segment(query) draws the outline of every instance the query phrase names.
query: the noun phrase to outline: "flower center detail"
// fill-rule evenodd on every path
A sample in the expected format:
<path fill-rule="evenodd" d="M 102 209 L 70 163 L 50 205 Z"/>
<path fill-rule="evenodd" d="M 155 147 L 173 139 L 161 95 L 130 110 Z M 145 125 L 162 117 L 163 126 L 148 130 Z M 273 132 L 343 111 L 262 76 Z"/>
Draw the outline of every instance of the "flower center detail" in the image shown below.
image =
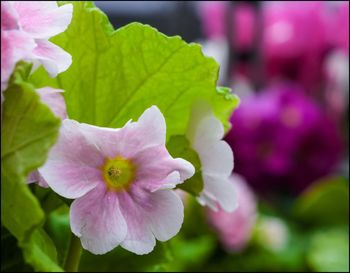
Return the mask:
<path fill-rule="evenodd" d="M 112 159 L 108 159 L 103 167 L 102 166 L 103 172 L 103 178 L 106 183 L 108 188 L 112 190 L 119 190 L 127 188 L 134 179 L 136 171 L 135 167 L 130 160 L 124 158 L 120 156 L 115 157 L 117 158 Z"/>

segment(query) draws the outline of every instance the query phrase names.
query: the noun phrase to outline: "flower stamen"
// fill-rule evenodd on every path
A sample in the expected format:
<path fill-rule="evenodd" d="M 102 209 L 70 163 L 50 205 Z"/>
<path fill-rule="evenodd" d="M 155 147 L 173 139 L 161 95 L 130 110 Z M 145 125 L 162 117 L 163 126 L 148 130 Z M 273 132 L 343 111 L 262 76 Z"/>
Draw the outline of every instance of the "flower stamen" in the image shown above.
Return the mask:
<path fill-rule="evenodd" d="M 119 190 L 127 188 L 131 183 L 134 180 L 136 168 L 135 167 L 130 160 L 124 158 L 120 156 L 115 157 L 117 158 L 112 159 L 108 159 L 102 168 L 103 173 L 103 177 L 108 189 L 113 190 Z"/>

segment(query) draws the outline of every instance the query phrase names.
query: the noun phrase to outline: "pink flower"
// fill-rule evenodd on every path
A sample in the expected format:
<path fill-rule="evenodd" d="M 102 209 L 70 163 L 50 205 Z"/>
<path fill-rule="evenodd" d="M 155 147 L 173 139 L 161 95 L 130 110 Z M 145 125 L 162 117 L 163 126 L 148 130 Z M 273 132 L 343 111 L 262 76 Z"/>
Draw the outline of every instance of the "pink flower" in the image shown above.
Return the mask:
<path fill-rule="evenodd" d="M 194 174 L 194 167 L 188 162 L 179 158 L 173 159 L 165 148 L 166 124 L 162 114 L 157 107 L 152 106 L 143 113 L 137 122 L 130 122 L 120 129 L 103 128 L 77 122 L 69 119 L 63 120 L 58 141 L 50 152 L 46 164 L 39 169 L 40 173 L 54 191 L 66 198 L 75 199 L 71 205 L 70 218 L 72 232 L 81 239 L 82 247 L 95 254 L 103 254 L 120 245 L 124 248 L 137 254 L 146 254 L 153 250 L 156 242 L 155 238 L 161 241 L 165 241 L 176 235 L 183 223 L 183 205 L 178 195 L 169 190 L 190 177 Z"/>
<path fill-rule="evenodd" d="M 53 78 L 59 73 L 65 71 L 70 65 L 72 61 L 70 55 L 59 47 L 48 41 L 49 38 L 58 34 L 64 31 L 70 23 L 72 16 L 72 5 L 70 4 L 58 7 L 56 1 L 15 1 L 11 2 L 1 1 L 1 8 L 1 88 L 2 92 L 7 86 L 7 83 L 17 62 L 21 60 L 32 61 L 36 65 L 41 63 Z"/>
<path fill-rule="evenodd" d="M 221 209 L 217 213 L 211 210 L 207 210 L 207 215 L 210 223 L 215 228 L 219 235 L 220 240 L 225 248 L 229 251 L 237 252 L 243 249 L 251 237 L 253 228 L 256 220 L 256 200 L 254 195 L 242 177 L 238 175 L 234 174 L 231 177 L 231 181 L 235 188 L 238 201 L 238 207 L 234 212 L 229 213 Z"/>
<path fill-rule="evenodd" d="M 187 132 L 187 136 L 193 149 L 197 152 L 201 163 L 201 172 L 204 184 L 203 190 L 202 191 L 197 199 L 201 205 L 206 205 L 214 210 L 218 210 L 218 204 L 225 210 L 229 212 L 233 211 L 237 206 L 235 190 L 229 179 L 233 169 L 233 152 L 229 145 L 224 141 L 222 139 L 224 135 L 224 128 L 220 121 L 213 114 L 209 106 L 203 103 L 197 103 L 193 108 L 192 113 Z"/>

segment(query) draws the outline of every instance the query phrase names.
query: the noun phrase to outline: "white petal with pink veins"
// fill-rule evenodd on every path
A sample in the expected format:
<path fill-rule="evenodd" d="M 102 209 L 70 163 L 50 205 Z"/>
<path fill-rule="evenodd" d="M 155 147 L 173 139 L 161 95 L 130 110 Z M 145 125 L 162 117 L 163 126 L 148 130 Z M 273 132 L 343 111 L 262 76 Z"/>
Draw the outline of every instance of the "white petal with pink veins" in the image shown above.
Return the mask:
<path fill-rule="evenodd" d="M 166 241 L 175 236 L 179 231 L 182 225 L 183 220 L 184 216 L 184 208 L 181 199 L 175 192 L 166 190 L 159 190 L 151 195 L 150 202 L 154 205 L 147 209 L 147 211 L 152 232 L 158 240 L 162 241 Z"/>
<path fill-rule="evenodd" d="M 72 231 L 76 236 L 80 237 L 83 248 L 86 249 L 95 254 L 103 254 L 113 249 L 117 246 L 124 240 L 127 233 L 127 226 L 119 207 L 119 202 L 117 196 L 112 192 L 107 192 L 103 186 L 99 186 L 82 197 L 78 198 L 72 203 L 70 212 L 71 226 Z"/>
<path fill-rule="evenodd" d="M 154 249 L 156 243 L 155 238 L 152 232 L 146 214 L 145 216 L 144 208 L 140 206 L 138 202 L 134 200 L 132 196 L 128 193 L 124 192 L 118 196 L 121 208 L 121 210 L 127 224 L 127 234 L 124 240 L 121 244 L 122 247 L 130 251 L 139 255 L 146 254 L 150 252 Z M 147 195 L 143 198 L 150 198 Z"/>
<path fill-rule="evenodd" d="M 67 198 L 77 198 L 82 196 L 94 188 L 102 180 L 102 176 L 100 168 L 104 163 L 104 159 L 102 155 L 95 145 L 94 145 L 87 140 L 80 130 L 77 122 L 67 119 L 62 121 L 59 138 L 57 142 L 50 151 L 47 162 L 43 166 L 38 169 L 40 173 L 54 191 Z"/>

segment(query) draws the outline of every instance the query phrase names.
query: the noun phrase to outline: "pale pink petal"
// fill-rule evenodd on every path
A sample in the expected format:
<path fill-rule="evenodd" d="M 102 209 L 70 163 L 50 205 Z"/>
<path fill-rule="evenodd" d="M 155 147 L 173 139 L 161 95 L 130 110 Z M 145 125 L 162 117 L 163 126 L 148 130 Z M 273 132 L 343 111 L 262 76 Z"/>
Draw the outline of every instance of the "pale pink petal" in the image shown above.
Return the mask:
<path fill-rule="evenodd" d="M 62 121 L 59 138 L 57 142 L 51 150 L 45 165 L 39 168 L 40 173 L 54 191 L 67 198 L 77 198 L 82 196 L 94 188 L 102 181 L 102 172 L 100 168 L 104 163 L 104 159 L 100 152 L 94 144 L 88 141 L 80 130 L 79 123 L 73 120 L 66 119 Z"/>
<path fill-rule="evenodd" d="M 68 69 L 72 62 L 72 58 L 70 54 L 65 51 L 61 48 L 50 42 L 45 40 L 36 40 L 36 46 L 33 51 L 33 58 L 37 59 L 42 63 L 44 67 L 51 77 L 55 77 L 58 74 Z"/>
<path fill-rule="evenodd" d="M 224 141 L 218 141 L 214 142 L 209 142 L 206 146 L 200 147 L 195 147 L 195 148 L 199 155 L 203 172 L 207 174 L 211 174 L 224 176 L 228 178 L 231 174 L 233 169 L 233 154 L 231 149 L 229 145 Z"/>
<path fill-rule="evenodd" d="M 18 16 L 12 5 L 9 1 L 1 1 L 1 31 L 11 30 L 18 29 L 18 25 L 17 22 Z"/>
<path fill-rule="evenodd" d="M 207 212 L 209 220 L 214 227 L 218 232 L 222 243 L 228 251 L 238 251 L 245 247 L 252 234 L 252 233 L 256 218 L 256 199 L 253 193 L 242 177 L 235 174 L 230 177 L 230 182 L 234 185 L 236 193 L 237 193 L 238 205 L 237 209 L 230 213 L 225 211 L 220 208 L 218 212 L 208 209 Z"/>
<path fill-rule="evenodd" d="M 41 39 L 45 38 L 49 38 L 58 34 L 64 31 L 70 23 L 72 18 L 73 7 L 72 4 L 68 4 L 58 7 L 56 1 L 17 1 L 12 4 L 14 8 L 18 14 L 19 22 L 21 29 L 29 34 L 34 38 Z"/>
<path fill-rule="evenodd" d="M 124 239 L 127 233 L 127 226 L 123 216 L 120 211 L 118 198 L 114 192 L 108 191 L 101 185 L 74 201 L 71 206 L 70 212 L 71 226 L 72 231 L 76 236 L 80 237 L 83 248 L 88 250 L 94 254 L 103 254 L 111 250 L 120 244 Z"/>
<path fill-rule="evenodd" d="M 173 159 L 164 146 L 156 146 L 144 150 L 135 155 L 132 160 L 137 167 L 137 171 L 135 181 L 136 186 L 141 186 L 151 191 L 157 190 L 161 188 L 171 188 L 194 175 L 195 170 L 192 164 L 185 160 L 180 158 Z"/>
<path fill-rule="evenodd" d="M 33 171 L 28 175 L 27 182 L 29 184 L 38 182 L 38 184 L 42 187 L 47 188 L 50 186 L 47 183 L 36 169 L 35 171 Z"/>
<path fill-rule="evenodd" d="M 212 114 L 213 115 L 206 116 L 201 119 L 198 124 L 194 136 L 193 146 L 202 146 L 207 144 L 205 143 L 211 142 L 218 141 L 222 139 L 224 135 L 224 128 L 221 122 Z"/>
<path fill-rule="evenodd" d="M 174 192 L 166 190 L 161 190 L 151 194 L 148 192 L 141 189 L 137 189 L 127 193 L 125 192 L 118 194 L 123 215 L 128 225 L 128 233 L 125 239 L 121 244 L 124 248 L 137 254 L 146 254 L 153 250 L 155 243 L 154 237 L 161 241 L 165 241 L 168 240 L 177 234 L 181 227 L 184 215 L 183 210 L 184 210 L 182 202 L 179 196 Z"/>
<path fill-rule="evenodd" d="M 65 91 L 61 89 L 57 89 L 49 87 L 45 87 L 36 90 L 38 94 L 39 94 L 42 101 L 50 107 L 54 114 L 62 119 L 63 119 L 67 118 L 66 105 L 63 96 L 60 94 Z"/>
<path fill-rule="evenodd" d="M 178 233 L 182 225 L 184 216 L 184 211 L 183 204 L 180 197 L 176 193 L 172 191 L 166 190 L 160 190 L 150 195 L 150 201 L 151 206 L 145 206 L 151 229 L 156 238 L 161 241 L 167 241 Z"/>
<path fill-rule="evenodd" d="M 7 83 L 15 67 L 17 62 L 23 59 L 30 57 L 32 51 L 35 46 L 34 40 L 26 34 L 16 30 L 10 31 L 1 31 L 1 91 L 5 90 L 7 86 Z"/>
<path fill-rule="evenodd" d="M 135 138 L 139 142 L 140 148 L 142 145 L 143 149 L 150 147 L 160 145 L 165 145 L 166 135 L 166 125 L 164 117 L 158 107 L 153 105 L 149 108 L 145 110 L 138 120 L 134 128 L 134 133 L 136 134 Z"/>
<path fill-rule="evenodd" d="M 147 217 L 144 212 L 145 208 L 140 206 L 134 198 L 136 198 L 132 196 L 127 192 L 123 192 L 119 194 L 118 193 L 118 197 L 121 208 L 122 214 L 127 224 L 127 234 L 125 239 L 121 244 L 122 247 L 130 251 L 139 255 L 147 254 L 153 250 L 156 243 L 155 238 L 151 230 L 151 228 L 147 220 Z M 143 201 L 142 205 L 146 205 L 144 200 L 141 200 L 149 198 L 149 194 L 144 196 L 144 198 L 140 198 L 139 202 Z"/>
<path fill-rule="evenodd" d="M 224 128 L 221 122 L 214 115 L 209 104 L 203 101 L 198 101 L 193 105 L 191 115 L 189 120 L 188 127 L 186 134 L 192 146 L 196 144 L 199 146 L 204 145 L 208 142 L 219 141 L 224 135 Z"/>
<path fill-rule="evenodd" d="M 139 118 L 138 122 L 127 123 L 123 128 L 118 129 L 104 128 L 90 125 L 80 124 L 85 135 L 95 143 L 106 157 L 113 158 L 117 155 L 123 156 L 125 158 L 131 158 L 137 153 L 151 147 L 165 144 L 166 126 L 164 118 L 161 112 L 155 105 L 146 110 Z"/>
<path fill-rule="evenodd" d="M 237 201 L 234 187 L 229 178 L 225 178 L 219 175 L 215 176 L 215 175 L 202 174 L 204 181 L 204 188 L 203 193 L 208 196 L 208 194 L 216 198 L 212 201 L 218 202 L 222 208 L 228 212 L 234 211 L 237 207 Z M 203 198 L 202 201 L 206 201 Z"/>

